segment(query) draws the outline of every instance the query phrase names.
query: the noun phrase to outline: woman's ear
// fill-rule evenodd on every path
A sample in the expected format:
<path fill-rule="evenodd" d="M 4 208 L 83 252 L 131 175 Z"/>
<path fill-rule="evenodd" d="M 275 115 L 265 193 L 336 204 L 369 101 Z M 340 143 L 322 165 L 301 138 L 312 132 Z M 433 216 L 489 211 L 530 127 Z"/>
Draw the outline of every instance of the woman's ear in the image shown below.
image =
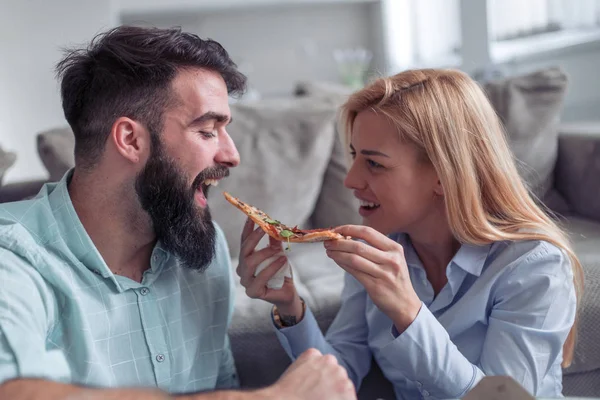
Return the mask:
<path fill-rule="evenodd" d="M 439 196 L 444 196 L 444 191 L 440 180 L 438 178 L 436 184 L 434 187 L 434 193 Z"/>

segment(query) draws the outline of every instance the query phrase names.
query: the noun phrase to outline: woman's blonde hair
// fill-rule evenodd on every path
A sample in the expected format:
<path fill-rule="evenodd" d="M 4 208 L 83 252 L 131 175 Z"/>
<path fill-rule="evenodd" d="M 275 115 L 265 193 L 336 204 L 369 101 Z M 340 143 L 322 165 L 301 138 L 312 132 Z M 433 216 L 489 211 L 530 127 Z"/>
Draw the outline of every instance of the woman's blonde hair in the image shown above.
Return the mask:
<path fill-rule="evenodd" d="M 403 140 L 415 145 L 429 159 L 436 171 L 443 187 L 446 210 L 451 230 L 459 242 L 480 245 L 498 241 L 544 240 L 562 249 L 569 257 L 573 271 L 577 300 L 577 310 L 583 291 L 583 271 L 567 237 L 552 219 L 536 203 L 520 177 L 501 122 L 480 86 L 463 72 L 454 70 L 422 69 L 406 71 L 390 77 L 378 79 L 350 97 L 341 109 L 341 120 L 347 145 L 356 115 L 363 110 L 372 110 L 391 119 Z M 571 364 L 573 357 L 577 323 L 572 328 L 563 347 L 563 367 Z"/>

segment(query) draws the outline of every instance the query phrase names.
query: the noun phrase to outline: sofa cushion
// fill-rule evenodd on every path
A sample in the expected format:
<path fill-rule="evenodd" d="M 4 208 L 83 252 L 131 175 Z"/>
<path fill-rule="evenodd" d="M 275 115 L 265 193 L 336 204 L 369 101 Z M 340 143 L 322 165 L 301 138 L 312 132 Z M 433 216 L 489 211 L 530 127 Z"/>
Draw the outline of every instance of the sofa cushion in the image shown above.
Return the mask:
<path fill-rule="evenodd" d="M 322 81 L 307 80 L 305 81 L 298 81 L 295 86 L 294 94 L 300 97 L 307 96 L 320 98 L 333 103 L 337 106 L 341 105 L 354 91 L 350 88 L 346 86 L 332 82 Z"/>
<path fill-rule="evenodd" d="M 576 253 L 583 267 L 585 287 L 579 315 L 578 335 L 574 360 L 571 366 L 564 373 L 571 374 L 596 370 L 600 370 L 600 326 L 598 322 L 600 318 L 600 255 L 598 251 L 600 247 L 600 223 L 572 216 L 562 221 L 563 227 L 569 232 Z"/>
<path fill-rule="evenodd" d="M 344 148 L 343 140 L 339 130 L 339 126 L 336 120 L 336 136 L 331 156 L 325 174 L 321 191 L 314 212 L 311 217 L 312 225 L 316 227 L 323 227 L 336 226 L 344 224 L 360 224 L 362 220 L 358 213 L 358 200 L 353 196 L 351 191 L 344 186 L 344 181 L 348 168 L 348 149 Z M 353 91 L 347 87 L 339 84 L 317 81 L 300 81 L 296 83 L 295 96 L 316 98 L 330 103 L 338 109 Z"/>
<path fill-rule="evenodd" d="M 10 152 L 4 151 L 1 147 L 0 149 L 0 186 L 2 186 L 3 179 L 6 172 L 15 162 L 16 160 L 16 154 L 12 152 Z"/>
<path fill-rule="evenodd" d="M 66 172 L 75 165 L 74 156 L 74 136 L 70 127 L 62 127 L 40 132 L 37 137 L 37 145 L 38 153 L 49 174 L 49 181 L 59 181 Z"/>
<path fill-rule="evenodd" d="M 557 156 L 559 119 L 567 84 L 567 78 L 564 72 L 558 68 L 549 68 L 531 73 L 492 81 L 483 84 L 491 102 L 504 124 L 512 150 L 517 159 L 520 172 L 532 191 L 538 198 L 543 199 L 553 186 L 553 173 Z"/>
<path fill-rule="evenodd" d="M 570 211 L 577 214 L 600 222 L 600 122 L 575 123 L 565 124 L 561 127 L 561 134 L 559 138 L 559 147 L 557 164 L 555 176 L 555 187 L 568 202 Z"/>
<path fill-rule="evenodd" d="M 347 152 L 343 147 L 339 135 L 336 135 L 334 144 L 329 162 L 326 169 L 320 193 L 311 218 L 311 225 L 315 227 L 332 227 L 347 224 L 362 224 L 362 219 L 358 212 L 359 202 L 349 189 L 344 186 L 344 182 L 347 171 Z"/>
<path fill-rule="evenodd" d="M 231 170 L 230 177 L 222 181 L 218 188 L 228 192 L 246 202 L 255 206 L 288 225 L 307 226 L 320 193 L 324 175 L 329 162 L 335 137 L 334 126 L 336 111 L 332 105 L 310 99 L 288 99 L 231 105 L 233 121 L 228 130 L 239 151 L 241 159 L 240 166 Z M 213 190 L 208 197 L 212 215 L 221 226 L 229 243 L 232 256 L 237 256 L 245 216 L 227 202 L 218 190 Z"/>

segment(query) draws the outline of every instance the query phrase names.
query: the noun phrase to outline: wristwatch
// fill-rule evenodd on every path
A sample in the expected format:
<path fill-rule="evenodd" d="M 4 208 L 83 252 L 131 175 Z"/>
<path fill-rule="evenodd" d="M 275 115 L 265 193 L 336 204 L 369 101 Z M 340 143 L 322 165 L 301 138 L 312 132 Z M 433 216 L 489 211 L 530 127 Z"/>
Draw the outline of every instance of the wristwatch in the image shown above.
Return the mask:
<path fill-rule="evenodd" d="M 278 310 L 276 306 L 273 306 L 273 317 L 275 324 L 279 327 L 290 327 L 296 325 L 300 321 L 301 321 L 305 314 L 306 309 L 306 305 L 303 299 L 301 299 L 302 305 L 302 313 L 300 318 L 298 321 L 295 315 L 281 315 Z"/>

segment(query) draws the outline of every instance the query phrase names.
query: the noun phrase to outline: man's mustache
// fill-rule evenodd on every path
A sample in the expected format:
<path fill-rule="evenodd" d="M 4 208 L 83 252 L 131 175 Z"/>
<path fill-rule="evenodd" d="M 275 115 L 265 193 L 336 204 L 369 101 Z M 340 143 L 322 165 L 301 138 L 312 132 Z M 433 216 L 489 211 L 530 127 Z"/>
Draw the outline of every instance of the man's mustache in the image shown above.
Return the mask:
<path fill-rule="evenodd" d="M 221 165 L 210 167 L 205 169 L 198 174 L 193 183 L 194 190 L 200 188 L 203 182 L 208 179 L 221 179 L 229 176 L 229 168 Z"/>

